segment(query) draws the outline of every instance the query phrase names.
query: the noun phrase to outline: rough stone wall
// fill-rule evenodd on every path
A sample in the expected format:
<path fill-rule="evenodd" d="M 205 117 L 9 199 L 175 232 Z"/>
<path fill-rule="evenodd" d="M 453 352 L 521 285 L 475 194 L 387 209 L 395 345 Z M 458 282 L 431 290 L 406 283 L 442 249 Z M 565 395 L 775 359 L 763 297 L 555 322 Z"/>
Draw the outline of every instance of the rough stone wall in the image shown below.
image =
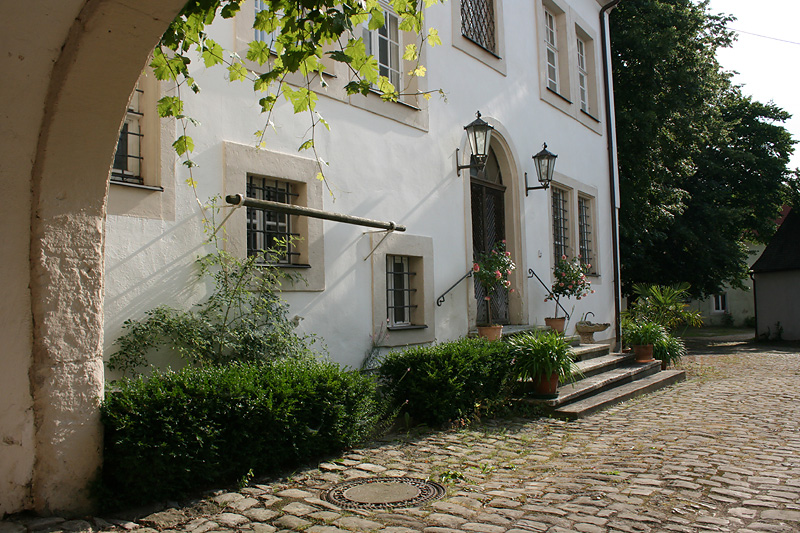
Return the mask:
<path fill-rule="evenodd" d="M 43 513 L 55 512 L 78 513 L 89 509 L 87 483 L 96 473 L 101 461 L 101 429 L 97 410 L 103 387 L 102 353 L 103 225 L 109 166 L 128 97 L 153 45 L 183 4 L 183 0 L 66 0 L 54 3 L 8 5 L 0 24 L 1 71 L 13 83 L 0 84 L 0 189 L 8 203 L 0 216 L 6 237 L 1 241 L 0 330 L 4 340 L 0 371 L 0 516 L 30 509 Z"/>

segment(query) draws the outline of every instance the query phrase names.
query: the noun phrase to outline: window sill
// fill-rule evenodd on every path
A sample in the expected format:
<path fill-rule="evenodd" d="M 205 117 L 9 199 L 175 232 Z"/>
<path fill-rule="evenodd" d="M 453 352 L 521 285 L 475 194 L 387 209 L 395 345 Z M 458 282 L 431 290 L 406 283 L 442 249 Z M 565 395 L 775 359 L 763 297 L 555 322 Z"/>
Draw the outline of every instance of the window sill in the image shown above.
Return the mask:
<path fill-rule="evenodd" d="M 599 124 L 600 123 L 600 119 L 589 113 L 588 112 L 581 109 L 580 112 Z"/>
<path fill-rule="evenodd" d="M 109 179 L 110 184 L 126 187 L 145 190 L 152 191 L 163 192 L 164 188 L 160 186 L 143 185 L 114 180 L 115 179 Z"/>
<path fill-rule="evenodd" d="M 547 91 L 555 95 L 569 104 L 572 105 L 573 102 L 558 92 L 549 87 L 546 87 Z"/>
<path fill-rule="evenodd" d="M 501 61 L 502 57 L 498 55 L 495 51 L 488 49 L 473 39 L 467 36 L 462 33 L 462 37 L 470 42 L 474 44 L 489 54 Z"/>
<path fill-rule="evenodd" d="M 383 100 L 381 97 L 381 101 L 387 104 L 398 104 L 406 107 L 411 109 L 415 111 L 421 111 L 421 108 L 414 105 L 406 102 L 401 99 L 403 97 L 399 97 L 396 101 L 388 100 Z M 373 94 L 380 98 L 383 93 L 376 89 L 370 88 L 370 94 Z"/>
<path fill-rule="evenodd" d="M 415 330 L 419 330 L 428 328 L 428 325 L 407 325 L 405 326 L 388 326 L 387 329 L 389 331 L 394 331 Z"/>

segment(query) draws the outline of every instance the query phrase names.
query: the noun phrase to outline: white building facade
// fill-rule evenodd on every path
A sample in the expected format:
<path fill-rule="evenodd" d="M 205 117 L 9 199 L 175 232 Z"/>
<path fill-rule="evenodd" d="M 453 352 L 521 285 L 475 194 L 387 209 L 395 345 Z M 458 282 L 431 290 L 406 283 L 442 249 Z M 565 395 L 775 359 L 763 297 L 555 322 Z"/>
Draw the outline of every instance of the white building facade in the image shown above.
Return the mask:
<path fill-rule="evenodd" d="M 264 148 L 256 148 L 253 132 L 264 128 L 264 119 L 250 85 L 223 80 L 219 68 L 195 73 L 202 92 L 185 97 L 187 114 L 202 124 L 193 130 L 196 191 L 184 182 L 190 176 L 170 147 L 178 134 L 175 121 L 154 117 L 154 102 L 170 88 L 144 76 L 132 101 L 125 157 L 118 151 L 108 197 L 105 252 L 105 357 L 110 356 L 124 321 L 162 304 L 186 308 L 206 297 L 208 287 L 196 282 L 196 258 L 210 251 L 199 205 L 213 197 L 240 194 L 404 225 L 407 231 L 385 231 L 313 218 L 272 214 L 225 206 L 215 219 L 224 222 L 225 249 L 241 256 L 284 233 L 300 237 L 284 267 L 305 279 L 282 290 L 292 316 L 303 317 L 299 331 L 321 336 L 333 361 L 357 368 L 372 345 L 371 336 L 389 328 L 382 346 L 389 348 L 450 340 L 464 336 L 485 319 L 485 304 L 478 302 L 470 272 L 475 254 L 504 238 L 517 266 L 508 298 L 493 302 L 493 316 L 508 324 L 533 325 L 554 314 L 554 304 L 544 302 L 547 291 L 528 271 L 535 272 L 549 287 L 556 258 L 581 256 L 591 265 L 593 293 L 580 301 L 561 301 L 575 322 L 591 311 L 593 321 L 615 323 L 618 291 L 615 235 L 617 196 L 613 135 L 613 108 L 604 71 L 606 60 L 606 3 L 595 0 L 536 0 L 522 3 L 497 0 L 455 0 L 426 9 L 426 26 L 436 28 L 444 44 L 424 51 L 425 78 L 410 79 L 401 54 L 410 37 L 392 26 L 390 13 L 385 30 L 365 34 L 385 73 L 409 93 L 397 102 L 383 102 L 378 94 L 347 96 L 343 86 L 351 79 L 344 64 L 332 64 L 323 89 L 317 82 L 318 110 L 332 129 L 316 128 L 315 143 L 331 192 L 316 177 L 319 168 L 310 151 L 297 152 L 308 135 L 308 115 L 294 115 L 290 104 L 278 104 Z M 254 0 L 248 0 L 234 20 L 214 23 L 212 38 L 228 49 L 243 52 L 253 36 Z M 473 120 L 477 109 L 494 129 L 486 170 L 456 169 L 471 162 L 464 126 Z M 553 182 L 548 190 L 525 190 L 538 184 L 532 158 L 544 145 L 558 155 Z M 447 95 L 427 100 L 414 92 L 438 89 Z M 613 339 L 614 327 L 603 333 Z"/>

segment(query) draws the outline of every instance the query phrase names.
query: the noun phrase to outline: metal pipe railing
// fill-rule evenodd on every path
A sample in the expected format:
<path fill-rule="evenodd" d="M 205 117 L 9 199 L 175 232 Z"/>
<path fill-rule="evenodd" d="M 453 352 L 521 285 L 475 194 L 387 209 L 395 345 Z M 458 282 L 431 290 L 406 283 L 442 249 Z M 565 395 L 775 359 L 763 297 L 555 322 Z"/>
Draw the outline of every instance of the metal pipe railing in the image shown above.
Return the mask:
<path fill-rule="evenodd" d="M 349 215 L 325 211 L 308 207 L 291 205 L 279 202 L 249 198 L 239 194 L 225 196 L 225 200 L 230 205 L 250 207 L 268 210 L 286 214 L 303 216 L 369 227 L 402 232 L 406 231 L 406 227 L 402 225 L 398 225 L 392 221 L 386 222 Z"/>
<path fill-rule="evenodd" d="M 473 270 L 471 269 L 455 283 L 437 299 L 436 304 L 437 306 L 441 306 L 445 300 L 445 296 L 457 286 L 465 279 L 472 276 Z"/>

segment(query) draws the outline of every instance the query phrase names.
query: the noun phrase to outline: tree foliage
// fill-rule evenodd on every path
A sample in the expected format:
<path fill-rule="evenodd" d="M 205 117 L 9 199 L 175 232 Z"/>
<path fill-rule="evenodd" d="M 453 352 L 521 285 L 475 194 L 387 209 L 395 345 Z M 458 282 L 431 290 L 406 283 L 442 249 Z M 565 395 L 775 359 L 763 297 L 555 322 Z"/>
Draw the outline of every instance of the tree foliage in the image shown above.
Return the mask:
<path fill-rule="evenodd" d="M 742 94 L 715 60 L 716 49 L 730 45 L 734 36 L 726 26 L 732 17 L 708 13 L 707 2 L 696 3 L 692 0 L 642 0 L 621 3 L 612 18 L 612 40 L 621 196 L 620 226 L 623 290 L 629 294 L 634 283 L 672 284 L 689 281 L 694 296 L 718 292 L 723 284 L 737 285 L 747 273 L 747 241 L 764 241 L 772 235 L 780 207 L 796 187 L 787 166 L 794 142 L 782 124 L 790 115 L 773 104 L 761 104 Z"/>
<path fill-rule="evenodd" d="M 377 59 L 368 53 L 359 28 L 364 26 L 373 31 L 384 25 L 385 12 L 378 0 L 263 0 L 263 9 L 256 14 L 253 29 L 276 34 L 274 45 L 256 40 L 250 41 L 245 59 L 231 51 L 227 51 L 206 33 L 206 27 L 219 17 L 229 19 L 238 13 L 244 0 L 190 0 L 166 31 L 154 53 L 151 65 L 158 79 L 176 82 L 177 94 L 163 97 L 159 102 L 158 109 L 162 117 L 174 116 L 182 121 L 183 133 L 173 145 L 178 154 L 186 157 L 184 164 L 190 167 L 194 165 L 188 155 L 194 147 L 186 127 L 191 120 L 183 114 L 182 88 L 188 87 L 195 92 L 201 91 L 191 73 L 193 62 L 199 58 L 205 67 L 217 66 L 226 69 L 229 81 L 251 82 L 262 111 L 267 115 L 265 128 L 255 133 L 260 145 L 263 141 L 273 108 L 282 98 L 291 103 L 295 113 L 309 113 L 311 118 L 311 135 L 300 144 L 300 149 L 314 149 L 313 130 L 318 125 L 329 126 L 316 110 L 317 96 L 311 84 L 316 81 L 324 85 L 325 57 L 347 65 L 352 77 L 345 87 L 347 94 L 367 94 L 376 88 L 383 100 L 397 100 L 403 93 L 404 87 L 395 87 L 386 76 L 380 76 Z M 424 8 L 445 0 L 390 0 L 390 5 L 399 18 L 399 30 L 415 33 L 432 46 L 442 43 L 437 33 L 432 27 L 423 34 Z M 408 76 L 425 76 L 425 67 L 419 64 L 419 45 L 410 44 L 404 49 L 403 60 L 416 62 Z M 260 75 L 248 70 L 245 60 L 257 63 L 265 71 Z M 288 84 L 287 75 L 299 73 L 303 82 Z M 430 92 L 419 92 L 423 97 L 430 98 Z"/>

